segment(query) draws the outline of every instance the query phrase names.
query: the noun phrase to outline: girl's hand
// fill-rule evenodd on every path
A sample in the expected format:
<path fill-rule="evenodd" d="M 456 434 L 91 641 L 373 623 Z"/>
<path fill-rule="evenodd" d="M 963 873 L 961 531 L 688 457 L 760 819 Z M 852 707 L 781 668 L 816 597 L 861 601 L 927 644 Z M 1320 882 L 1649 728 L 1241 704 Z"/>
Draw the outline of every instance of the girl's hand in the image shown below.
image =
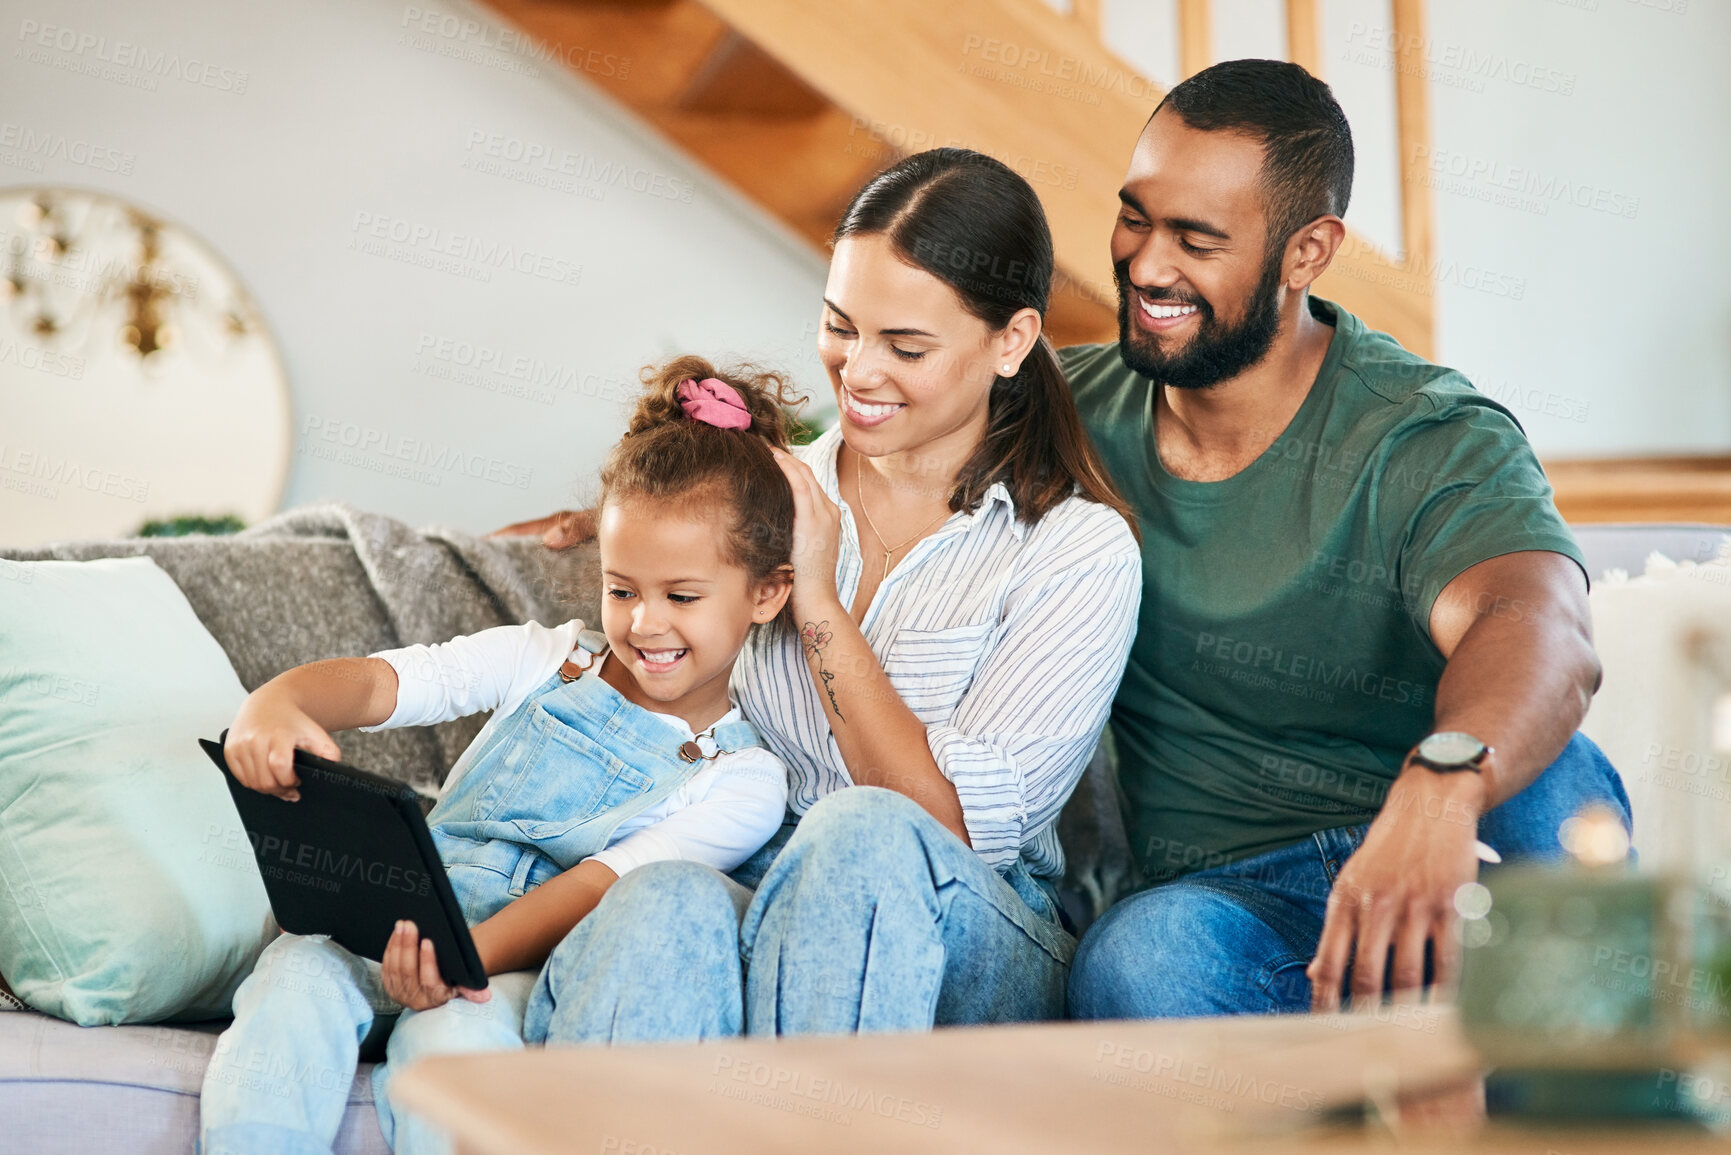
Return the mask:
<path fill-rule="evenodd" d="M 432 940 L 420 938 L 416 924 L 406 921 L 399 921 L 387 945 L 381 965 L 381 975 L 385 991 L 395 1001 L 411 1010 L 424 1011 L 441 1006 L 459 996 L 473 1002 L 484 1002 L 490 1000 L 490 989 L 474 990 L 446 985 L 438 969 Z"/>
<path fill-rule="evenodd" d="M 231 725 L 224 746 L 225 758 L 234 777 L 250 789 L 297 802 L 299 781 L 293 766 L 293 751 L 298 748 L 331 760 L 340 760 L 340 750 L 328 732 L 277 689 L 269 683 L 247 696 Z"/>
<path fill-rule="evenodd" d="M 810 609 L 828 611 L 833 603 L 840 603 L 835 581 L 842 524 L 840 509 L 826 494 L 809 466 L 783 450 L 774 450 L 777 461 L 790 483 L 796 512 L 793 547 L 794 584 L 792 598 L 798 616 Z"/>

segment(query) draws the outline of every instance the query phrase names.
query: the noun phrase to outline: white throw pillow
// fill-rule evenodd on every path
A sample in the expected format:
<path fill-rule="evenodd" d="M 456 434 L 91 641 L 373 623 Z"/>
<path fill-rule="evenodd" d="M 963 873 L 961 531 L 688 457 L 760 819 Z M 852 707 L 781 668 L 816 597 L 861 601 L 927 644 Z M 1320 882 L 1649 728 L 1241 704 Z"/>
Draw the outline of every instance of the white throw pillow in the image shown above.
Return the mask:
<path fill-rule="evenodd" d="M 1674 562 L 1655 552 L 1648 560 L 1643 575 L 1633 578 L 1618 570 L 1595 582 L 1590 596 L 1595 644 L 1605 676 L 1581 729 L 1602 748 L 1621 774 L 1630 798 L 1634 821 L 1633 841 L 1644 867 L 1708 874 L 1731 860 L 1731 743 L 1713 733 L 1714 704 L 1731 684 L 1731 558 L 1706 563 Z"/>
<path fill-rule="evenodd" d="M 227 1016 L 234 989 L 276 931 L 253 855 L 222 777 L 195 742 L 227 727 L 246 694 L 223 651 L 201 624 L 176 584 L 148 557 L 76 562 L 0 562 L 0 972 L 31 1007 L 85 1025 Z"/>

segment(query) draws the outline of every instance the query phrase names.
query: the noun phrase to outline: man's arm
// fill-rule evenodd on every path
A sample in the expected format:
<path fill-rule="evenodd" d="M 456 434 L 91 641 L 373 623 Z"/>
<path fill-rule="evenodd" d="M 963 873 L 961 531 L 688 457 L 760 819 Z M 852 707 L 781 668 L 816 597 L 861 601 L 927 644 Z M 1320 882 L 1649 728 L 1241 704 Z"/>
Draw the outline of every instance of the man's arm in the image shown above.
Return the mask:
<path fill-rule="evenodd" d="M 1476 836 L 1478 816 L 1522 791 L 1558 756 L 1584 717 L 1601 672 L 1591 642 L 1586 580 L 1574 560 L 1550 551 L 1522 551 L 1484 561 L 1463 572 L 1444 588 L 1430 611 L 1429 633 L 1447 662 L 1438 687 L 1434 730 L 1464 730 L 1494 749 L 1479 771 L 1440 774 L 1408 760 L 1360 848 L 1342 869 L 1331 892 L 1317 955 L 1309 967 L 1314 1011 L 1337 1010 L 1345 967 L 1352 962 L 1352 997 L 1380 999 L 1391 947 L 1395 992 L 1416 992 L 1423 984 L 1426 941 L 1434 944 L 1435 981 L 1440 988 L 1453 983 L 1460 962 L 1453 894 L 1477 875 Z"/>
<path fill-rule="evenodd" d="M 571 548 L 594 539 L 596 535 L 596 510 L 562 511 L 537 519 L 512 524 L 492 532 L 488 537 L 539 535 L 548 548 L 557 550 Z"/>
<path fill-rule="evenodd" d="M 1587 583 L 1579 565 L 1563 554 L 1529 550 L 1492 559 L 1470 568 L 1445 587 L 1431 610 L 1430 634 L 1447 661 L 1438 689 L 1435 730 L 1461 730 L 1479 737 L 1496 751 L 1479 775 L 1487 785 L 1486 810 L 1523 791 L 1559 755 L 1581 723 L 1600 682 L 1600 666 L 1592 645 Z"/>

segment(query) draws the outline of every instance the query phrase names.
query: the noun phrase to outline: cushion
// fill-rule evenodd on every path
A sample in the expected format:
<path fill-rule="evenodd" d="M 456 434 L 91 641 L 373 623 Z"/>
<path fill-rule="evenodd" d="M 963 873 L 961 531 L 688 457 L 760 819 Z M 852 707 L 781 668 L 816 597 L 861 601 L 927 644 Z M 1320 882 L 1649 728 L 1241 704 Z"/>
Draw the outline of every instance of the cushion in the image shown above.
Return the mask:
<path fill-rule="evenodd" d="M 478 539 L 449 530 L 412 530 L 398 521 L 335 504 L 301 506 L 234 536 L 122 539 L 51 544 L 26 548 L 0 546 L 0 592 L 5 590 L 6 561 L 85 561 L 106 557 L 149 556 L 173 579 L 249 690 L 295 665 L 332 657 L 355 656 L 417 642 L 441 642 L 498 625 L 538 621 L 599 620 L 600 571 L 595 543 L 562 552 L 548 551 L 537 538 Z M 428 726 L 338 735 L 345 762 L 407 783 L 430 797 L 486 720 L 479 714 Z"/>
<path fill-rule="evenodd" d="M 174 582 L 147 557 L 82 562 L 10 562 L 0 574 L 0 972 L 34 1008 L 86 1026 L 228 1015 L 233 992 L 275 930 L 258 869 L 224 782 L 195 741 L 221 732 L 246 696 L 225 654 L 202 626 Z"/>
<path fill-rule="evenodd" d="M 1599 744 L 1620 773 L 1631 801 L 1634 823 L 1633 840 L 1645 868 L 1686 873 L 1721 871 L 1731 852 L 1731 732 L 1715 733 L 1713 703 L 1731 681 L 1731 556 L 1708 562 L 1674 561 L 1655 552 L 1639 577 L 1611 571 L 1590 594 L 1594 643 L 1605 673 L 1580 730 Z"/>
<path fill-rule="evenodd" d="M 201 1093 L 206 1067 L 217 1041 L 215 1027 L 123 1026 L 90 1031 L 28 1012 L 0 1013 L 0 1106 L 4 1112 L 4 1151 L 17 1155 L 188 1155 L 195 1150 Z M 372 1095 L 373 1064 L 360 1063 L 350 1086 L 347 1105 L 333 1149 L 336 1155 L 391 1155 L 378 1125 Z"/>

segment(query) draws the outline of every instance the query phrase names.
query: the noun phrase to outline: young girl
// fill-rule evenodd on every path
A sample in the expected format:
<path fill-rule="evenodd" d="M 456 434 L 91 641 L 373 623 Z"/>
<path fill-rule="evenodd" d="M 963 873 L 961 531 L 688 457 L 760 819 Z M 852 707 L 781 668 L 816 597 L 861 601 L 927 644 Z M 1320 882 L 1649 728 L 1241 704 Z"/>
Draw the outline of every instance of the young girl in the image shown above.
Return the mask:
<path fill-rule="evenodd" d="M 399 923 L 381 964 L 364 960 L 321 936 L 281 935 L 234 997 L 235 1022 L 221 1037 L 208 1069 L 201 1100 L 202 1155 L 329 1152 L 344 1116 L 361 1043 L 382 1017 L 401 1011 L 372 1084 L 380 1127 L 397 1152 L 440 1150 L 446 1144 L 436 1128 L 391 1109 L 390 1073 L 425 1054 L 520 1047 L 524 1005 L 543 959 L 623 874 L 648 862 L 685 858 L 728 872 L 779 829 L 786 807 L 785 769 L 731 704 L 727 687 L 735 659 L 754 628 L 778 618 L 790 594 L 793 509 L 791 491 L 771 451 L 788 443 L 783 405 L 796 401 L 776 375 L 719 377 L 702 358 L 684 357 L 644 376 L 650 386 L 603 470 L 599 518 L 604 638 L 572 623 L 497 627 L 445 643 L 314 663 L 285 672 L 248 696 L 230 729 L 224 752 L 237 779 L 252 788 L 295 800 L 294 747 L 337 759 L 330 731 L 430 724 L 486 709 L 495 713 L 455 765 L 428 822 L 491 983 L 481 991 L 449 989 L 413 923 Z"/>

